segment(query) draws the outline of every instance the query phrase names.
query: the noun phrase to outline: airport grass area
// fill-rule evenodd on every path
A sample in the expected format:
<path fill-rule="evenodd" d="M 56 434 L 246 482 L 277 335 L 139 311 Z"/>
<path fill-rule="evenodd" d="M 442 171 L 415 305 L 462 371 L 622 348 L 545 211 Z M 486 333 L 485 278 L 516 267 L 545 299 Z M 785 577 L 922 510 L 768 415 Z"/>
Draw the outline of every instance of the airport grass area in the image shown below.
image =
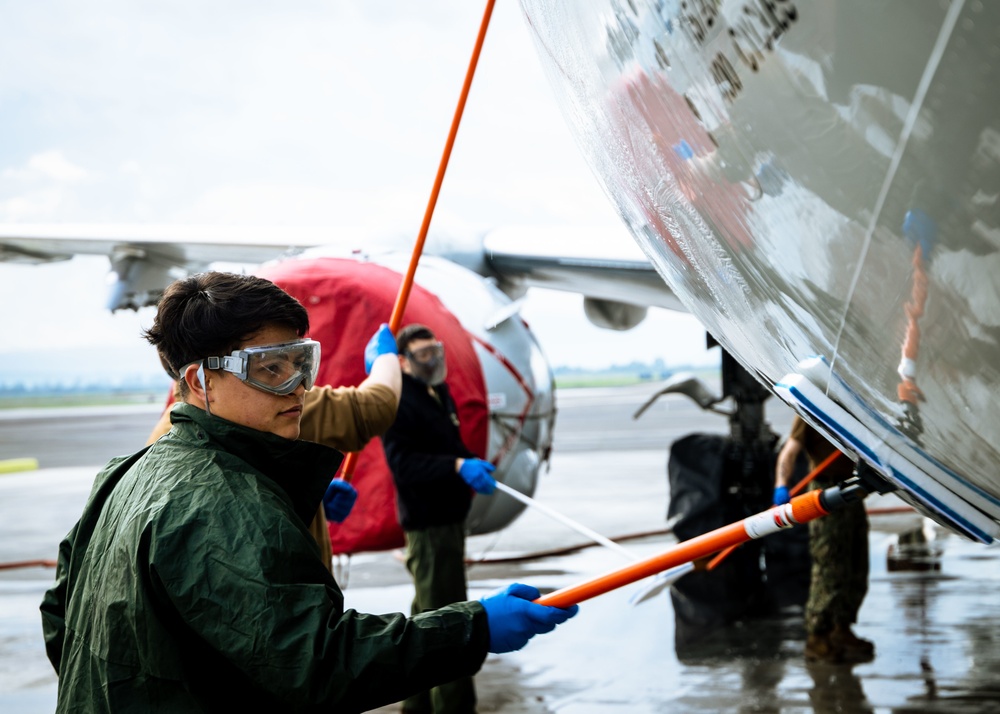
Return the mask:
<path fill-rule="evenodd" d="M 145 404 L 163 404 L 167 397 L 169 382 L 152 386 L 147 383 L 109 387 L 94 384 L 33 387 L 18 385 L 11 387 L 0 386 L 0 410 L 7 409 L 106 406 Z M 635 363 L 598 369 L 587 369 L 576 367 L 558 367 L 553 369 L 556 387 L 562 389 L 615 387 L 660 382 L 679 372 L 691 372 L 705 379 L 718 378 L 718 367 L 690 366 L 667 367 L 659 360 L 652 364 Z"/>
<path fill-rule="evenodd" d="M 626 386 L 651 381 L 635 375 L 619 374 L 587 373 L 570 375 L 556 376 L 556 387 L 560 389 L 587 388 Z"/>
<path fill-rule="evenodd" d="M 166 401 L 167 389 L 154 391 L 110 391 L 104 392 L 87 390 L 79 392 L 65 391 L 34 393 L 0 393 L 0 409 L 45 408 L 110 406 L 142 404 L 162 404 Z"/>
<path fill-rule="evenodd" d="M 681 372 L 688 372 L 705 379 L 718 379 L 719 373 L 718 367 L 692 366 L 687 365 L 669 368 L 659 360 L 651 365 L 636 363 L 599 369 L 586 369 L 574 367 L 557 367 L 553 372 L 557 389 L 588 388 L 626 386 L 644 383 L 654 383 L 666 380 L 674 374 Z"/>

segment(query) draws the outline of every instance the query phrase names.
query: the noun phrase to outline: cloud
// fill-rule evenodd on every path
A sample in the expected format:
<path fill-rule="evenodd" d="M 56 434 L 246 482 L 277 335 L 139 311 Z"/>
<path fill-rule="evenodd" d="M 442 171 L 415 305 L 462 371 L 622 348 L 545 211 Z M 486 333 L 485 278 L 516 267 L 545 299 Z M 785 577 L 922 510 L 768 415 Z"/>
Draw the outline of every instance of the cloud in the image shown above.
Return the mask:
<path fill-rule="evenodd" d="M 4 180 L 3 192 L 9 197 L 0 197 L 0 220 L 7 222 L 32 221 L 45 221 L 67 208 L 79 203 L 78 188 L 93 178 L 95 174 L 68 160 L 61 151 L 51 149 L 32 154 L 22 167 L 7 169 L 0 173 L 0 179 Z"/>
<path fill-rule="evenodd" d="M 89 172 L 68 160 L 59 150 L 50 150 L 31 155 L 24 168 L 16 169 L 8 169 L 3 172 L 3 178 L 21 181 L 34 181 L 45 180 L 63 183 L 76 183 L 84 180 L 91 176 Z"/>
<path fill-rule="evenodd" d="M 58 189 L 43 189 L 4 200 L 0 200 L 0 220 L 5 222 L 38 221 L 45 220 L 55 212 L 66 200 L 65 191 Z"/>

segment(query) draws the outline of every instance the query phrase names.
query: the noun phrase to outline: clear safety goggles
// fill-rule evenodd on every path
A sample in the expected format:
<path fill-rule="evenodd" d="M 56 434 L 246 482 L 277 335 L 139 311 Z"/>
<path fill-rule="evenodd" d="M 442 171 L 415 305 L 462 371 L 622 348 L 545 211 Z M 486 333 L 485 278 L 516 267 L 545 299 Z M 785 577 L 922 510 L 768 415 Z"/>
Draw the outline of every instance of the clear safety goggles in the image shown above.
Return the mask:
<path fill-rule="evenodd" d="M 203 361 L 206 369 L 227 371 L 251 386 L 276 395 L 286 395 L 295 390 L 303 382 L 306 390 L 311 389 L 317 377 L 320 358 L 320 342 L 304 339 L 279 344 L 250 347 L 232 352 L 230 356 L 208 357 Z"/>
<path fill-rule="evenodd" d="M 406 352 L 407 357 L 416 362 L 421 363 L 428 363 L 435 359 L 440 359 L 444 357 L 444 345 L 440 342 L 411 351 Z"/>

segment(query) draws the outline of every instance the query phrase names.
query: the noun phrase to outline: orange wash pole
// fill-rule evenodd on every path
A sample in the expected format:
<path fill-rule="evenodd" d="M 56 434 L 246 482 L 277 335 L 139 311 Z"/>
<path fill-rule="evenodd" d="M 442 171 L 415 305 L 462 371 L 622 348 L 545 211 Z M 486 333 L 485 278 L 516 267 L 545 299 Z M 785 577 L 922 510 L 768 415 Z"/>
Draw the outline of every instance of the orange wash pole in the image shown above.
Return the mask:
<path fill-rule="evenodd" d="M 400 286 L 389 323 L 389 329 L 395 334 L 399 328 L 413 284 L 415 273 L 425 242 L 433 214 L 457 133 L 494 6 L 496 0 L 488 0 L 472 55 L 470 61 L 436 177 L 417 240 L 415 244 L 407 272 Z M 351 482 L 358 458 L 358 452 L 350 452 L 345 460 L 342 472 L 343 480 Z"/>
<path fill-rule="evenodd" d="M 790 491 L 790 496 L 795 496 L 800 492 L 814 479 L 826 470 L 836 459 L 842 455 L 842 452 L 836 450 L 818 465 Z M 705 569 L 710 571 L 716 567 L 738 547 L 738 544 L 729 547 L 714 557 L 707 565 Z"/>
<path fill-rule="evenodd" d="M 829 500 L 835 507 L 846 500 L 856 498 L 860 487 L 845 489 L 851 493 L 849 499 L 845 499 L 841 493 L 841 487 L 836 486 L 822 491 L 813 491 L 796 497 L 787 504 L 769 509 L 737 522 L 683 542 L 658 555 L 611 572 L 587 582 L 558 590 L 538 598 L 535 602 L 543 605 L 565 608 L 685 563 L 705 557 L 732 545 L 736 545 L 826 515 L 831 508 L 824 502 Z"/>

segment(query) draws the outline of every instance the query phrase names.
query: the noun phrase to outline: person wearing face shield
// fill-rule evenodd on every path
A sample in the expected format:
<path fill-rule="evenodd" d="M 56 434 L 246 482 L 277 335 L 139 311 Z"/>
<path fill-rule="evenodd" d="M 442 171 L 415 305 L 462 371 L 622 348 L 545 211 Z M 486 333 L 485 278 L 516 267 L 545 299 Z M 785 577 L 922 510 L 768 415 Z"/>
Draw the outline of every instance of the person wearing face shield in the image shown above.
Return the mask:
<path fill-rule="evenodd" d="M 550 631 L 577 611 L 537 605 L 538 590 L 518 584 L 476 602 L 462 602 L 409 618 L 401 614 L 373 615 L 345 609 L 342 590 L 320 560 L 308 526 L 344 456 L 326 445 L 299 439 L 306 392 L 314 387 L 321 346 L 308 338 L 309 318 L 302 305 L 272 282 L 252 276 L 210 272 L 176 281 L 165 290 L 152 327 L 144 334 L 179 381 L 180 404 L 170 412 L 171 430 L 133 455 L 114 458 L 97 476 L 80 519 L 59 546 L 56 578 L 40 605 L 46 652 L 58 675 L 57 712 L 367 711 L 477 671 L 488 653 L 522 648 L 533 635 Z M 383 352 L 375 355 L 371 370 L 399 371 L 397 359 Z"/>
<path fill-rule="evenodd" d="M 406 539 L 406 565 L 414 581 L 415 591 L 411 611 L 413 615 L 465 600 L 467 588 L 465 568 L 465 522 L 475 493 L 490 495 L 497 487 L 492 475 L 494 467 L 467 448 L 461 438 L 457 411 L 445 379 L 447 375 L 445 347 L 426 325 L 410 324 L 400 329 L 396 339 L 403 380 L 401 397 L 395 421 L 381 439 L 396 488 L 398 516 Z M 467 713 L 476 711 L 476 696 L 472 677 L 466 677 L 407 699 L 403 705 L 402 712 Z"/>

